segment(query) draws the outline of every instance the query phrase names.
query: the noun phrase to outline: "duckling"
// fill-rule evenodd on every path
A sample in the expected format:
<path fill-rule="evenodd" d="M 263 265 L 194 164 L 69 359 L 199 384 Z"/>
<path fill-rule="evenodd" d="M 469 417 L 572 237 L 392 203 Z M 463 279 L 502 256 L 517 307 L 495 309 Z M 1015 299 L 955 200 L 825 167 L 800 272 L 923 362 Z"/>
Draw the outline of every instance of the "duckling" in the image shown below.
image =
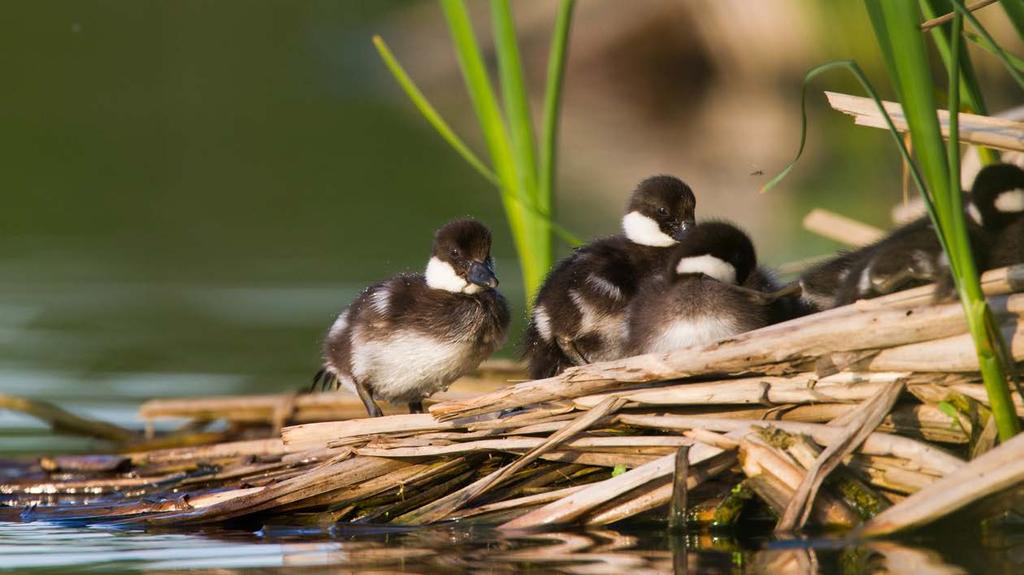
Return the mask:
<path fill-rule="evenodd" d="M 934 299 L 939 302 L 954 296 L 954 283 L 948 258 L 942 248 L 929 217 L 922 217 L 896 229 L 877 242 L 853 252 L 853 261 L 846 272 L 835 295 L 835 305 L 846 305 L 860 299 L 868 299 L 910 288 L 933 283 L 937 284 Z M 972 251 L 980 269 L 985 269 L 990 243 L 990 234 L 981 224 L 983 220 L 978 209 L 970 202 L 965 202 L 964 207 L 967 216 L 967 229 Z"/>
<path fill-rule="evenodd" d="M 900 227 L 872 245 L 858 250 L 861 256 L 846 275 L 836 295 L 836 305 L 846 305 L 860 299 L 867 299 L 935 281 L 948 274 L 949 266 L 930 220 L 926 216 Z"/>
<path fill-rule="evenodd" d="M 447 388 L 454 380 L 472 370 L 503 344 L 510 317 L 505 299 L 496 289 L 498 283 L 490 254 L 491 236 L 487 227 L 473 219 L 459 219 L 448 223 L 435 233 L 431 257 L 424 273 L 404 273 L 368 287 L 340 314 L 327 333 L 323 346 L 323 366 L 314 379 L 314 387 L 319 383 L 324 389 L 343 387 L 358 394 L 371 418 L 382 414 L 375 400 L 407 403 L 411 413 L 423 412 L 422 399 Z"/>
<path fill-rule="evenodd" d="M 755 249 L 749 237 L 733 225 L 723 222 L 701 222 L 688 234 L 686 240 L 673 250 L 664 273 L 652 275 L 643 282 L 628 308 L 628 322 L 629 336 L 627 349 L 630 354 L 666 352 L 683 347 L 706 344 L 774 323 L 781 316 L 778 308 L 784 299 L 795 299 L 792 286 L 772 295 L 745 286 L 758 271 Z M 763 278 L 755 281 L 769 287 Z"/>
<path fill-rule="evenodd" d="M 622 234 L 598 239 L 576 250 L 553 268 L 538 293 L 524 340 L 524 353 L 528 360 L 530 376 L 535 379 L 553 376 L 570 366 L 622 357 L 627 335 L 625 311 L 641 280 L 651 273 L 660 272 L 671 250 L 694 224 L 695 197 L 690 187 L 675 177 L 660 175 L 643 180 L 631 195 L 622 222 Z"/>
<path fill-rule="evenodd" d="M 984 227 L 991 235 L 992 244 L 985 267 L 992 269 L 1024 262 L 1024 170 L 1014 164 L 993 164 L 982 169 L 976 177 L 972 185 L 972 199 L 978 210 Z"/>

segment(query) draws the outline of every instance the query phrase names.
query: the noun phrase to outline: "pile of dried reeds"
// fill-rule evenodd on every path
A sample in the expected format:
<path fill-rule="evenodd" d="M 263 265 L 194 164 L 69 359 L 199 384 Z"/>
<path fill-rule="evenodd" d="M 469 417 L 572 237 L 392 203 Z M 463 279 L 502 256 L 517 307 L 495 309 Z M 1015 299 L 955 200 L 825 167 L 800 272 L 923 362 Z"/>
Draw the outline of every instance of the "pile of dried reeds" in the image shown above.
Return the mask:
<path fill-rule="evenodd" d="M 960 303 L 932 304 L 928 286 L 798 319 L 702 347 L 579 367 L 547 380 L 529 381 L 434 404 L 427 414 L 305 423 L 283 428 L 279 437 L 237 440 L 207 445 L 130 451 L 121 455 L 57 458 L 0 486 L 8 505 L 36 503 L 28 517 L 173 525 L 219 522 L 244 517 L 286 516 L 289 522 L 359 521 L 410 525 L 460 519 L 520 528 L 569 523 L 603 525 L 667 506 L 675 519 L 728 525 L 749 516 L 777 517 L 777 529 L 791 530 L 805 525 L 862 527 L 869 532 L 885 532 L 925 523 L 1024 480 L 1024 439 L 996 446 L 973 348 Z M 144 414 L 234 420 L 235 438 L 251 426 L 293 420 L 312 422 L 358 405 L 341 394 L 285 398 L 193 400 L 147 405 Z M 986 272 L 982 283 L 1017 358 L 1024 358 L 1023 309 L 1024 266 Z M 1024 412 L 1019 394 L 1013 394 L 1019 414 Z"/>

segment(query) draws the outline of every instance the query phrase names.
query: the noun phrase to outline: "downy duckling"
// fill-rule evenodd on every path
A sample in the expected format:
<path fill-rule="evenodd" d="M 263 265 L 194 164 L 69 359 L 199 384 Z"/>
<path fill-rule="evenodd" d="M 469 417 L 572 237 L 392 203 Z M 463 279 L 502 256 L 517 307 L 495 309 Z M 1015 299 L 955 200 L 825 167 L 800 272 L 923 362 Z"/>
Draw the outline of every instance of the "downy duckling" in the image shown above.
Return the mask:
<path fill-rule="evenodd" d="M 536 379 L 553 376 L 570 366 L 622 357 L 627 335 L 625 312 L 641 280 L 651 273 L 660 272 L 671 250 L 694 223 L 695 197 L 690 187 L 675 177 L 662 175 L 644 179 L 632 194 L 622 221 L 623 234 L 599 239 L 577 249 L 553 268 L 538 293 L 524 340 L 524 353 L 528 360 L 530 377 Z"/>
<path fill-rule="evenodd" d="M 782 303 L 796 298 L 791 287 L 773 295 L 744 286 L 758 270 L 755 249 L 749 237 L 733 225 L 723 222 L 702 222 L 693 228 L 683 243 L 673 250 L 664 273 L 653 275 L 644 281 L 628 309 L 629 340 L 627 348 L 630 354 L 659 353 L 690 346 L 702 345 L 772 324 L 782 315 L 776 308 L 780 305 L 791 306 L 792 302 Z"/>
<path fill-rule="evenodd" d="M 987 270 L 1021 263 L 1024 263 L 1024 170 L 1014 164 L 992 164 L 982 169 L 976 177 L 972 185 L 972 199 L 978 209 L 984 227 L 991 235 L 991 246 L 985 266 Z"/>
<path fill-rule="evenodd" d="M 860 299 L 869 299 L 890 293 L 938 281 L 942 285 L 936 295 L 937 299 L 943 299 L 949 295 L 951 284 L 947 278 L 951 279 L 949 264 L 939 242 L 934 228 L 928 218 L 924 217 L 898 228 L 863 252 L 863 256 L 851 269 L 836 295 L 836 305 L 846 305 Z M 978 237 L 979 228 L 975 225 L 972 235 Z"/>
<path fill-rule="evenodd" d="M 844 252 L 832 259 L 806 270 L 801 276 L 800 281 L 806 303 L 819 311 L 852 303 L 860 299 L 868 299 L 934 282 L 938 284 L 935 296 L 939 301 L 952 295 L 953 282 L 948 261 L 929 218 L 924 216 L 897 228 L 878 241 L 849 252 Z M 970 203 L 966 201 L 967 229 L 975 256 L 982 267 L 989 242 L 987 232 L 981 227 L 979 211 Z"/>
<path fill-rule="evenodd" d="M 976 176 L 966 202 L 967 229 L 976 266 L 980 271 L 1024 262 L 1024 170 L 1013 164 L 994 164 L 985 167 Z M 869 298 L 937 281 L 936 300 L 948 299 L 954 295 L 954 283 L 948 259 L 942 250 L 931 222 L 925 217 L 899 229 L 877 244 L 876 248 L 861 270 L 856 287 L 849 280 L 840 301 L 850 303 L 859 298 Z"/>
<path fill-rule="evenodd" d="M 498 284 L 490 254 L 491 236 L 488 228 L 475 220 L 459 219 L 446 224 L 435 233 L 431 258 L 424 274 L 404 273 L 368 287 L 336 320 L 329 330 L 323 345 L 323 366 L 314 379 L 314 388 L 319 383 L 324 389 L 343 387 L 358 394 L 371 417 L 383 414 L 374 400 L 408 403 L 411 414 L 423 412 L 422 398 L 445 389 L 456 379 L 474 369 L 503 343 L 510 318 L 505 298 L 495 289 Z"/>

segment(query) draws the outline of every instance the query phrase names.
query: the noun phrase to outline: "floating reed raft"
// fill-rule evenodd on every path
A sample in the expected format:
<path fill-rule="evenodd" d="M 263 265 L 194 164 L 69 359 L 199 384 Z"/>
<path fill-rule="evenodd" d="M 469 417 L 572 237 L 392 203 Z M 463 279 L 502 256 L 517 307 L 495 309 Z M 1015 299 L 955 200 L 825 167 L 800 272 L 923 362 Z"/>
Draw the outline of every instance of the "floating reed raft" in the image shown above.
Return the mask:
<path fill-rule="evenodd" d="M 797 319 L 705 346 L 578 367 L 546 380 L 491 384 L 489 390 L 456 394 L 433 404 L 427 414 L 359 418 L 358 399 L 341 394 L 152 401 L 141 408 L 146 418 L 173 417 L 194 420 L 173 436 L 149 438 L 134 437 L 110 455 L 47 458 L 4 475 L 0 497 L 25 518 L 174 526 L 248 520 L 321 525 L 343 522 L 419 525 L 454 520 L 479 522 L 512 529 L 562 524 L 605 525 L 656 510 L 671 510 L 671 521 L 724 526 L 747 520 L 770 520 L 783 532 L 811 525 L 863 529 L 866 534 L 886 533 L 927 523 L 989 496 L 999 495 L 1024 479 L 1024 438 L 998 446 L 960 303 L 933 304 L 930 285 Z M 1023 357 L 1024 266 L 986 272 L 982 285 L 1018 362 Z M 228 420 L 227 430 L 210 433 L 205 426 L 214 420 Z M 504 366 L 496 379 L 515 379 L 515 369 Z M 214 442 L 195 446 L 195 434 Z M 1024 414 L 1020 395 L 1014 393 L 1018 413 Z"/>

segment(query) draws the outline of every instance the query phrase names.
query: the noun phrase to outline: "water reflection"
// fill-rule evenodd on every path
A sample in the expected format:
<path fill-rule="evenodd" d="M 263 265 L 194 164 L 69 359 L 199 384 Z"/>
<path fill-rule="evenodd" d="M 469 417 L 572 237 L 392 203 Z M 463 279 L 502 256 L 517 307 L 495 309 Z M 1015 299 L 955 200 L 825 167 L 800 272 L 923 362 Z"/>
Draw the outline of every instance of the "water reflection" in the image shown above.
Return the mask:
<path fill-rule="evenodd" d="M 617 531 L 612 529 L 537 533 L 506 533 L 487 528 L 464 526 L 406 529 L 338 525 L 327 529 L 267 526 L 257 531 L 212 530 L 189 534 L 115 530 L 95 527 L 72 527 L 41 523 L 0 523 L 0 570 L 83 572 L 141 571 L 154 572 L 189 570 L 243 573 L 347 572 L 353 570 L 414 573 L 445 572 L 511 573 L 526 570 L 536 573 L 603 574 L 621 573 L 750 574 L 875 573 L 954 575 L 975 571 L 970 566 L 982 564 L 968 553 L 953 562 L 920 543 L 882 541 L 848 544 L 836 539 L 784 540 L 696 535 L 669 536 L 662 530 Z M 994 572 L 1019 572 L 1020 564 L 1012 564 L 1008 555 L 1001 557 L 1006 562 L 981 560 Z M 1024 540 L 1018 536 L 1015 546 L 1020 547 Z"/>

